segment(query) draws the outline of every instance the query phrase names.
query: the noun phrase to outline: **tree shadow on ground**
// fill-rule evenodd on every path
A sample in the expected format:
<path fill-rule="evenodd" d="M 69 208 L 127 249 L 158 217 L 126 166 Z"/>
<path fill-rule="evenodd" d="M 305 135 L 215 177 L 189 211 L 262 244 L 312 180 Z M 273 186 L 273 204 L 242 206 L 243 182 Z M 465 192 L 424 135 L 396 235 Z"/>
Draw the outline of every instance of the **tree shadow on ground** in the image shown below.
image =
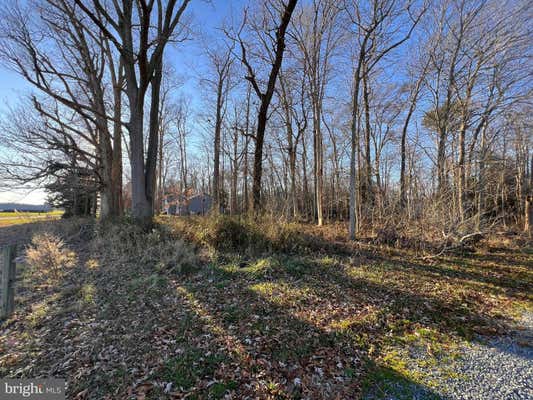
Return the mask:
<path fill-rule="evenodd" d="M 407 266 L 391 259 L 378 273 L 358 274 L 358 267 L 349 267 L 322 257 L 284 256 L 246 259 L 242 268 L 239 262 L 215 264 L 187 275 L 171 273 L 154 265 L 137 265 L 134 260 L 122 263 L 107 263 L 85 247 L 78 253 L 79 265 L 67 273 L 62 283 L 46 311 L 27 333 L 36 337 L 19 366 L 27 365 L 32 358 L 32 367 L 18 376 L 62 376 L 68 378 L 70 399 L 87 389 L 87 399 L 124 398 L 146 393 L 148 398 L 160 399 L 189 394 L 202 398 L 221 398 L 228 392 L 236 393 L 237 397 L 253 396 L 261 398 L 358 398 L 362 396 L 363 382 L 369 382 L 365 398 L 412 398 L 412 392 L 425 399 L 444 398 L 425 386 L 380 363 L 376 356 L 380 347 L 393 336 L 402 336 L 417 327 L 430 327 L 445 334 L 469 336 L 475 326 L 507 325 L 507 321 L 495 319 L 480 308 L 475 298 L 447 299 L 427 294 L 422 288 L 390 285 L 384 273 L 392 269 L 418 275 L 427 273 L 423 265 Z M 435 284 L 441 279 L 449 278 L 448 271 L 436 270 L 425 276 L 428 284 Z M 26 322 L 18 328 L 28 327 Z"/>
<path fill-rule="evenodd" d="M 63 233 L 67 236 L 73 234 L 75 229 L 79 229 L 79 225 L 85 223 L 91 223 L 91 220 L 87 218 L 72 218 L 70 219 L 55 219 L 51 220 L 25 223 L 16 225 L 0 226 L 0 247 L 8 245 L 18 245 L 22 248 L 25 244 L 29 243 L 36 232 L 50 232 Z"/>
<path fill-rule="evenodd" d="M 383 258 L 383 267 L 392 271 L 407 271 L 422 275 L 428 278 L 450 278 L 476 285 L 483 285 L 483 290 L 502 292 L 512 297 L 519 299 L 526 299 L 529 293 L 529 288 L 533 282 L 533 271 L 524 270 L 525 268 L 524 264 L 517 263 L 516 267 L 504 266 L 498 271 L 498 267 L 487 268 L 484 272 L 484 266 L 461 259 L 460 261 L 454 260 L 440 260 L 435 263 L 422 264 L 407 260 L 388 259 Z"/>
<path fill-rule="evenodd" d="M 367 400 L 446 400 L 451 398 L 428 387 L 415 382 L 398 373 L 393 369 L 369 363 L 368 369 L 372 372 L 372 377 L 366 383 L 362 399 Z"/>
<path fill-rule="evenodd" d="M 482 345 L 483 347 L 494 350 L 498 352 L 505 353 L 513 357 L 522 359 L 531 363 L 533 362 L 533 331 L 531 327 L 523 328 L 514 330 L 504 337 L 483 337 L 479 336 L 476 338 L 478 343 Z"/>
<path fill-rule="evenodd" d="M 259 284 L 275 282 L 268 274 L 224 270 L 216 267 L 192 276 L 170 276 L 148 266 L 133 271 L 130 265 L 111 270 L 102 265 L 82 280 L 84 287 L 94 286 L 94 313 L 80 324 L 78 333 L 90 343 L 90 351 L 76 344 L 55 361 L 55 365 L 61 364 L 65 356 L 76 354 L 76 365 L 64 367 L 61 372 L 70 379 L 74 373 L 77 377 L 71 386 L 72 396 L 88 388 L 88 398 L 102 398 L 106 395 L 121 399 L 146 387 L 135 383 L 152 382 L 146 397 L 155 399 L 171 397 L 164 393 L 163 385 L 173 384 L 171 392 L 184 394 L 191 391 L 201 398 L 221 398 L 225 392 L 235 392 L 239 396 L 258 396 L 262 398 L 293 398 L 310 397 L 320 399 L 362 397 L 361 388 L 371 361 L 366 354 L 366 343 L 357 343 L 359 335 L 349 330 L 332 329 L 320 324 L 321 318 L 304 318 L 306 314 L 318 313 L 313 304 L 306 306 L 306 298 L 290 307 L 256 290 Z M 353 296 L 334 295 L 329 285 L 316 285 L 313 289 L 328 298 L 332 306 L 339 307 L 346 301 L 354 302 L 355 307 L 364 307 L 373 300 L 365 291 L 356 302 Z M 294 280 L 289 274 L 284 277 L 287 285 L 301 288 L 314 287 L 303 275 Z M 408 385 L 434 399 L 431 390 L 411 381 Z M 359 290 L 363 282 L 353 282 L 340 288 Z M 379 296 L 385 292 L 375 283 L 368 288 Z M 396 373 L 397 379 L 403 385 L 410 380 Z M 68 332 L 62 340 L 73 340 L 72 332 Z M 373 335 L 379 335 L 385 332 L 371 330 Z M 53 339 L 49 333 L 44 339 Z"/>
<path fill-rule="evenodd" d="M 489 262 L 488 268 L 494 268 L 489 264 L 505 265 L 512 267 L 524 267 L 530 270 L 533 269 L 533 260 L 531 250 L 528 252 L 524 252 L 525 248 L 521 251 L 513 250 L 506 250 L 506 252 L 486 253 L 474 253 L 465 261 L 469 264 L 474 265 L 477 263 L 481 263 L 483 265 L 487 265 Z M 512 251 L 512 256 L 509 255 Z"/>
<path fill-rule="evenodd" d="M 266 374 L 283 388 L 283 397 L 294 398 L 358 398 L 362 395 L 361 389 L 371 361 L 366 354 L 365 343 L 358 342 L 357 336 L 350 332 L 321 326 L 319 320 L 313 322 L 313 318 L 305 318 L 305 314 L 320 311 L 312 308 L 301 310 L 304 305 L 297 303 L 290 307 L 274 298 L 268 298 L 253 289 L 262 283 L 274 281 L 259 279 L 240 279 L 239 272 L 231 272 L 215 268 L 213 277 L 219 284 L 218 290 L 206 290 L 203 281 L 188 282 L 186 290 L 216 322 L 220 330 L 234 336 L 253 362 L 240 367 L 253 371 L 256 366 L 268 366 L 267 370 L 259 369 L 256 376 Z M 420 392 L 429 393 L 427 398 L 435 398 L 428 396 L 432 391 L 426 387 L 423 391 L 421 385 L 411 382 L 412 387 L 420 387 Z M 239 308 L 235 309 L 235 299 L 240 299 Z M 402 377 L 403 382 L 409 382 L 408 378 Z M 400 380 L 400 374 L 396 373 L 396 377 Z M 236 280 L 239 284 L 234 286 Z"/>
<path fill-rule="evenodd" d="M 318 263 L 301 267 L 293 265 L 285 269 L 283 260 L 273 270 L 257 268 L 253 266 L 222 268 L 215 266 L 213 271 L 212 286 L 219 289 L 206 290 L 205 282 L 189 282 L 187 288 L 211 315 L 216 315 L 224 330 L 238 330 L 243 337 L 250 338 L 255 336 L 273 338 L 271 342 L 263 343 L 259 353 L 270 357 L 270 362 L 295 363 L 300 368 L 311 363 L 310 359 L 342 354 L 350 358 L 350 353 L 361 362 L 370 346 L 374 345 L 393 331 L 396 336 L 410 331 L 414 325 L 429 326 L 447 334 L 469 336 L 467 328 L 492 323 L 492 317 L 478 310 L 474 302 L 467 304 L 453 300 L 448 301 L 391 287 L 367 279 L 351 277 L 343 270 L 334 266 L 325 267 Z M 356 311 L 371 308 L 378 308 L 377 314 L 373 320 L 367 320 Z M 337 370 L 332 374 L 338 378 L 348 378 L 351 372 Z M 291 291 L 304 294 L 301 300 L 291 301 Z M 345 326 L 331 324 L 331 316 L 340 321 L 349 320 Z M 290 382 L 291 375 L 281 377 L 283 382 Z M 349 319 L 354 316 L 363 318 L 362 322 Z M 248 260 L 248 265 L 256 264 L 258 260 Z M 359 375 L 354 387 L 362 383 Z"/>

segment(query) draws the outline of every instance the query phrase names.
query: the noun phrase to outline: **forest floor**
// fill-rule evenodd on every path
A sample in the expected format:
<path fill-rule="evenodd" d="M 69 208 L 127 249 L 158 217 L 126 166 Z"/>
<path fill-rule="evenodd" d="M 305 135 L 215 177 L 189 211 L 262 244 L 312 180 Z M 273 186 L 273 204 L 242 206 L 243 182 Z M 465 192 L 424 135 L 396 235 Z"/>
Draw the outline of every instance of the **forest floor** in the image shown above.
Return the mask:
<path fill-rule="evenodd" d="M 474 252 L 449 254 L 430 258 L 405 250 L 364 242 L 355 245 L 318 234 L 310 245 L 284 252 L 270 249 L 261 252 L 217 250 L 178 239 L 183 235 L 171 219 L 163 219 L 162 229 L 145 234 L 119 227 L 106 235 L 86 220 L 76 226 L 60 220 L 37 229 L 67 238 L 63 243 L 44 238 L 34 241 L 33 249 L 55 242 L 55 256 L 62 265 L 39 264 L 39 253 L 28 256 L 39 268 L 20 256 L 15 314 L 0 325 L 0 377 L 65 377 L 68 383 L 69 399 L 359 399 L 484 399 L 531 398 L 533 310 L 533 247 L 529 244 L 498 241 L 487 242 Z M 319 228 L 302 226 L 296 229 L 312 236 Z"/>

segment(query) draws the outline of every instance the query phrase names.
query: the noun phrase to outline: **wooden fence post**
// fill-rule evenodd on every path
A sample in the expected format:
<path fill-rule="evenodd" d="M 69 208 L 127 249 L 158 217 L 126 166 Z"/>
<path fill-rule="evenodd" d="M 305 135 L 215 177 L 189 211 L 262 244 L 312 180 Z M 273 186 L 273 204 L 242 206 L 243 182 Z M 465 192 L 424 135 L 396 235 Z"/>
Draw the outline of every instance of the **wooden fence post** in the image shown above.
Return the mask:
<path fill-rule="evenodd" d="M 1 283 L 0 294 L 1 305 L 0 312 L 0 319 L 7 318 L 14 310 L 14 287 L 16 275 L 15 259 L 16 247 L 14 246 L 7 246 L 3 248 L 2 255 Z"/>

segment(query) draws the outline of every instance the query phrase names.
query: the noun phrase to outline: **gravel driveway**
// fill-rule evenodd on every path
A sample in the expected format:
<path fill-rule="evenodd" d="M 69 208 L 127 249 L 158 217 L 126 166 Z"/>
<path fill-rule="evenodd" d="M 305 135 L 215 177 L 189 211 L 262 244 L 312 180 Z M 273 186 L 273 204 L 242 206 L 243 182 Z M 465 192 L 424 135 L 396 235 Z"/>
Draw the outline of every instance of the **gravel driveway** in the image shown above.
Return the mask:
<path fill-rule="evenodd" d="M 440 367 L 430 373 L 434 379 L 433 389 L 411 382 L 382 382 L 365 396 L 366 400 L 386 399 L 391 400 L 407 399 L 420 400 L 437 399 L 446 400 L 529 400 L 533 398 L 533 313 L 529 312 L 523 318 L 521 325 L 504 337 L 490 338 L 481 336 L 472 342 L 464 345 L 459 349 L 460 357 L 450 366 L 455 373 L 455 378 L 443 378 Z"/>
<path fill-rule="evenodd" d="M 454 379 L 446 382 L 444 398 L 472 400 L 483 399 L 522 399 L 526 400 L 533 399 L 533 349 L 530 336 L 527 346 L 522 337 L 511 336 L 501 338 L 485 340 L 473 343 L 465 349 L 460 361 L 457 365 L 457 371 L 464 379 Z M 528 332 L 531 336 L 531 325 Z"/>

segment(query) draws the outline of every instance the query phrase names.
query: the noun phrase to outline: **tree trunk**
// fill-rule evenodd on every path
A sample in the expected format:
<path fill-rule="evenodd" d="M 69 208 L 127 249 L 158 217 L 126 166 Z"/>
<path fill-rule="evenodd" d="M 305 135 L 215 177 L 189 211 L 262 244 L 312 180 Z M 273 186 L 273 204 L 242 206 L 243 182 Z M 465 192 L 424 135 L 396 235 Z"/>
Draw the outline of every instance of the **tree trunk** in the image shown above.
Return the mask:
<path fill-rule="evenodd" d="M 447 187 L 446 166 L 446 154 L 445 150 L 446 142 L 446 131 L 444 128 L 440 128 L 437 155 L 437 179 L 438 191 L 441 196 Z"/>
<path fill-rule="evenodd" d="M 485 180 L 485 169 L 486 147 L 486 124 L 485 127 L 482 129 L 480 149 L 479 170 L 479 174 L 477 192 L 477 208 L 476 225 L 476 229 L 479 231 L 481 227 L 482 219 L 485 207 L 485 193 L 486 189 Z"/>
<path fill-rule="evenodd" d="M 295 218 L 298 213 L 297 197 L 296 188 L 296 146 L 293 139 L 293 133 L 292 126 L 289 122 L 287 125 L 287 137 L 288 145 L 287 149 L 288 155 L 289 177 L 290 183 L 290 213 L 291 217 Z"/>
<path fill-rule="evenodd" d="M 321 106 L 318 99 L 315 98 L 314 102 L 313 124 L 314 122 L 314 136 L 313 140 L 314 148 L 314 166 L 315 200 L 317 222 L 318 226 L 323 226 L 323 141 L 321 129 Z"/>
<path fill-rule="evenodd" d="M 458 187 L 458 202 L 459 216 L 462 223 L 465 219 L 465 198 L 466 182 L 465 159 L 466 147 L 465 143 L 466 129 L 466 122 L 463 121 L 460 128 L 459 135 L 459 157 L 458 162 L 459 166 Z"/>
<path fill-rule="evenodd" d="M 262 168 L 263 149 L 265 132 L 268 115 L 268 110 L 275 88 L 276 81 L 282 64 L 285 47 L 285 34 L 295 7 L 298 0 L 289 0 L 284 8 L 280 23 L 275 33 L 276 40 L 275 45 L 275 55 L 269 75 L 267 84 L 266 91 L 262 93 L 255 78 L 255 74 L 246 57 L 246 52 L 244 44 L 241 39 L 242 61 L 246 66 L 249 73 L 247 79 L 251 82 L 253 87 L 261 102 L 257 118 L 257 129 L 255 137 L 255 142 L 254 165 L 252 190 L 253 206 L 254 213 L 259 213 L 262 207 L 261 200 L 261 190 Z"/>
<path fill-rule="evenodd" d="M 307 149 L 305 141 L 305 132 L 302 136 L 302 192 L 303 190 L 302 197 L 302 208 L 304 211 L 306 218 L 308 217 L 309 213 L 308 201 L 309 197 L 309 185 L 307 171 L 308 158 L 307 157 Z"/>
<path fill-rule="evenodd" d="M 263 152 L 264 138 L 267 120 L 267 115 L 269 102 L 263 101 L 260 108 L 258 115 L 256 138 L 255 142 L 254 163 L 253 175 L 252 190 L 253 209 L 256 214 L 261 211 L 261 191 L 262 169 Z"/>
<path fill-rule="evenodd" d="M 230 214 L 237 214 L 237 193 L 238 171 L 238 166 L 239 162 L 238 155 L 238 133 L 236 129 L 235 130 L 233 140 L 233 156 L 231 162 L 231 183 L 230 198 L 231 196 L 230 203 Z"/>
<path fill-rule="evenodd" d="M 357 147 L 359 139 L 357 126 L 358 126 L 359 98 L 361 61 L 359 62 L 354 75 L 354 83 L 352 111 L 351 131 L 350 174 L 349 212 L 349 240 L 355 240 L 356 236 L 357 211 L 356 196 L 356 180 L 357 172 L 356 167 Z"/>
<path fill-rule="evenodd" d="M 220 151 L 221 131 L 222 119 L 221 112 L 222 114 L 223 91 L 223 78 L 221 75 L 217 84 L 216 117 L 215 125 L 214 144 L 214 161 L 213 184 L 213 191 L 214 209 L 217 213 L 220 209 L 220 161 Z"/>
<path fill-rule="evenodd" d="M 525 217 L 524 215 L 525 220 L 524 225 L 524 232 L 530 236 L 532 235 L 533 212 L 533 208 L 532 204 L 533 200 L 533 196 L 526 196 L 525 201 Z"/>
<path fill-rule="evenodd" d="M 115 84 L 113 89 L 114 101 L 114 109 L 113 114 L 114 118 L 113 125 L 113 149 L 112 172 L 112 185 L 111 183 L 113 202 L 113 208 L 116 216 L 121 216 L 123 213 L 123 197 L 122 193 L 123 185 L 122 175 L 123 171 L 122 158 L 122 124 L 121 120 L 122 102 L 121 98 L 122 92 L 121 82 L 120 84 Z"/>
<path fill-rule="evenodd" d="M 132 212 L 133 217 L 141 222 L 145 222 L 152 217 L 152 206 L 146 194 L 146 189 L 144 167 L 144 148 L 142 138 L 143 128 L 142 117 L 142 113 L 136 115 L 132 115 L 129 125 L 130 138 L 131 160 Z"/>
<path fill-rule="evenodd" d="M 371 134 L 370 111 L 369 97 L 368 76 L 365 70 L 363 73 L 363 96 L 365 119 L 365 171 L 366 193 L 366 199 L 370 206 L 373 202 L 373 192 L 372 175 L 371 152 L 370 140 Z"/>
<path fill-rule="evenodd" d="M 160 128 L 159 137 L 159 149 L 157 173 L 158 176 L 157 181 L 157 195 L 156 199 L 155 210 L 156 214 L 158 214 L 162 211 L 163 193 L 164 189 L 163 184 L 163 146 L 164 134 L 163 129 Z"/>
<path fill-rule="evenodd" d="M 249 210 L 249 187 L 248 183 L 249 167 L 248 153 L 249 155 L 250 125 L 250 103 L 251 89 L 248 85 L 246 105 L 245 130 L 245 141 L 244 154 L 243 187 L 243 197 L 244 195 L 243 204 L 243 210 L 246 215 Z"/>
<path fill-rule="evenodd" d="M 249 210 L 249 190 L 248 179 L 249 171 L 248 173 L 249 165 L 248 155 L 249 147 L 249 137 L 247 136 L 245 140 L 244 156 L 243 185 L 243 210 L 246 215 Z"/>
<path fill-rule="evenodd" d="M 405 206 L 407 202 L 406 171 L 406 161 L 407 153 L 406 155 L 407 139 L 407 132 L 410 121 L 415 109 L 419 91 L 423 79 L 419 79 L 416 84 L 415 89 L 402 130 L 401 137 L 401 158 L 400 181 L 400 203 L 401 207 Z M 424 75 L 420 76 L 423 77 Z"/>
<path fill-rule="evenodd" d="M 162 64 L 158 63 L 156 67 L 153 79 L 151 85 L 151 93 L 150 102 L 151 100 L 148 146 L 145 171 L 145 182 L 146 186 L 145 195 L 153 215 L 155 199 L 157 178 L 157 167 L 160 130 L 160 92 L 162 77 Z"/>
<path fill-rule="evenodd" d="M 137 87 L 133 86 L 134 78 L 127 79 L 127 90 L 129 99 L 130 119 L 128 125 L 130 140 L 131 189 L 132 203 L 132 216 L 142 224 L 149 222 L 153 215 L 152 206 L 146 192 L 146 180 L 144 166 L 143 119 L 144 113 L 143 96 L 139 96 Z M 133 64 L 131 69 L 134 69 Z"/>

